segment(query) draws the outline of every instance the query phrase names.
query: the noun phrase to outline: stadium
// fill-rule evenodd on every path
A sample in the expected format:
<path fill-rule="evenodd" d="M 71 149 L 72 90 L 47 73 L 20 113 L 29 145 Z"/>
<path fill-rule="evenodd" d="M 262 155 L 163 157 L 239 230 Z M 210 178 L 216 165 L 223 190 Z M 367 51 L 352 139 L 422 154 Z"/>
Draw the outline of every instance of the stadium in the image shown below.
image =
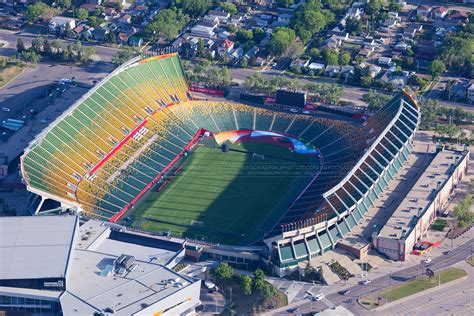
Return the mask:
<path fill-rule="evenodd" d="M 258 249 L 262 259 L 272 262 L 278 274 L 295 265 L 334 248 L 337 241 L 354 228 L 400 168 L 412 150 L 412 140 L 420 119 L 419 109 L 413 99 L 402 90 L 379 111 L 362 123 L 276 111 L 228 101 L 211 101 L 193 98 L 178 55 L 174 53 L 150 57 L 138 57 L 123 64 L 101 81 L 45 130 L 29 145 L 21 159 L 21 173 L 29 191 L 40 195 L 42 202 L 49 199 L 60 202 L 63 208 L 75 209 L 78 213 L 143 231 L 188 239 L 217 247 L 226 245 L 235 250 L 235 258 L 244 249 Z"/>

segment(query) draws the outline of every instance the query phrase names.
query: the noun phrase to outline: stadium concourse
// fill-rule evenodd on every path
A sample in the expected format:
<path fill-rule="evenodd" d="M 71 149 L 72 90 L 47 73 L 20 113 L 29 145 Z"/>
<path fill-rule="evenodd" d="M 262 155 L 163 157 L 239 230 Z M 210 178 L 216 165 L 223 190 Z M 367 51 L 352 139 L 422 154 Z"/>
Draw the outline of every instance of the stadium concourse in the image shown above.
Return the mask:
<path fill-rule="evenodd" d="M 21 158 L 21 172 L 29 190 L 41 196 L 42 200 L 51 199 L 61 202 L 64 208 L 73 208 L 82 213 L 112 222 L 129 223 L 123 214 L 133 215 L 139 200 L 152 188 L 162 186 L 168 172 L 174 173 L 188 155 L 192 156 L 197 145 L 207 136 L 232 131 L 256 131 L 276 134 L 293 139 L 294 144 L 316 149 L 322 161 L 320 168 L 291 201 L 280 210 L 266 209 L 267 226 L 254 241 L 245 240 L 244 244 L 263 245 L 262 239 L 267 246 L 259 248 L 265 258 L 273 256 L 277 272 L 283 275 L 288 268 L 334 247 L 337 241 L 356 225 L 409 155 L 413 136 L 419 122 L 419 111 L 413 99 L 403 91 L 363 124 L 352 124 L 338 120 L 272 111 L 237 103 L 195 100 L 189 90 L 179 58 L 175 53 L 142 59 L 138 57 L 124 64 L 99 83 L 31 143 Z M 185 209 L 183 205 L 176 205 L 174 213 L 186 218 L 186 223 L 169 222 L 168 230 L 185 226 L 183 237 L 188 237 L 186 230 L 195 223 L 201 224 L 200 231 L 214 242 L 219 242 L 219 237 L 213 236 L 211 228 L 219 226 L 219 218 L 213 218 L 207 207 L 201 209 L 195 217 L 187 217 L 189 213 L 198 211 Z M 247 212 L 239 212 L 232 206 L 227 211 L 241 227 L 254 231 L 256 223 L 246 224 Z M 175 181 L 184 181 L 180 174 Z M 200 218 L 212 218 L 204 222 Z"/>

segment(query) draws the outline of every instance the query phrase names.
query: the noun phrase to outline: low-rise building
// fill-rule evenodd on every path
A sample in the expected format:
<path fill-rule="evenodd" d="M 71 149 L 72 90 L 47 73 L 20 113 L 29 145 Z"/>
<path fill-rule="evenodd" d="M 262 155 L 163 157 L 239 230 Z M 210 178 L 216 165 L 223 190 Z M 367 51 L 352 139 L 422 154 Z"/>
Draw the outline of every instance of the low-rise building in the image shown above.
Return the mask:
<path fill-rule="evenodd" d="M 456 186 L 461 180 L 467 172 L 469 157 L 469 152 L 441 150 L 436 153 L 427 155 L 433 155 L 432 161 L 429 166 L 425 169 L 410 191 L 402 201 L 383 227 L 376 230 L 372 236 L 372 245 L 378 251 L 387 255 L 390 259 L 395 260 L 405 261 L 409 254 L 413 252 L 414 245 L 425 237 L 428 229 L 437 216 L 437 213 L 443 211 Z"/>
<path fill-rule="evenodd" d="M 200 304 L 199 298 L 201 282 L 179 274 L 171 270 L 184 257 L 186 243 L 170 238 L 157 238 L 127 232 L 117 225 L 109 225 L 93 219 L 81 225 L 77 216 L 29 216 L 27 217 L 0 217 L 0 229 L 2 236 L 0 240 L 1 253 L 0 260 L 0 287 L 1 309 L 16 314 L 33 314 L 38 312 L 50 314 L 75 315 L 155 315 L 159 314 L 180 315 L 194 312 L 195 307 Z"/>
<path fill-rule="evenodd" d="M 76 19 L 72 18 L 57 16 L 51 19 L 48 25 L 48 28 L 50 32 L 64 31 L 66 29 L 66 25 L 68 25 L 71 30 L 75 28 L 76 26 Z"/>

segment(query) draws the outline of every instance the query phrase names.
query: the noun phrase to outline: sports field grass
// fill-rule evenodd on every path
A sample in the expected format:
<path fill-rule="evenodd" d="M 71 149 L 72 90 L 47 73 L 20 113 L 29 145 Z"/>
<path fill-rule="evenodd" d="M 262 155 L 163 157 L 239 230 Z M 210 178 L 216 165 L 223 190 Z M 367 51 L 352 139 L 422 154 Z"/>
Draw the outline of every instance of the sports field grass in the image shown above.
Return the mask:
<path fill-rule="evenodd" d="M 218 148 L 212 148 L 216 144 L 207 140 L 197 146 L 182 162 L 183 169 L 178 175 L 171 179 L 167 186 L 159 193 L 155 187 L 136 205 L 131 216 L 131 226 L 153 231 L 169 231 L 174 235 L 228 244 L 248 244 L 263 236 L 264 232 L 271 228 L 283 214 L 291 203 L 309 182 L 319 169 L 319 157 L 293 153 L 286 148 L 266 143 L 242 143 L 230 144 L 231 151 L 224 153 Z M 265 158 L 253 157 L 252 152 L 263 154 Z"/>

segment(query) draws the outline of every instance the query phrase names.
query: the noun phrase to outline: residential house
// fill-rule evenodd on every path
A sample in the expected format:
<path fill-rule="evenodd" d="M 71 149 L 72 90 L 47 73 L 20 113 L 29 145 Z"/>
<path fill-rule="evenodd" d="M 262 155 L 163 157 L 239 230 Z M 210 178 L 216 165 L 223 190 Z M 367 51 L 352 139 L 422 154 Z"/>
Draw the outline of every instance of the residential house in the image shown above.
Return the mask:
<path fill-rule="evenodd" d="M 399 20 L 400 20 L 399 15 L 399 13 L 395 11 L 390 11 L 388 12 L 388 16 L 390 19 Z"/>
<path fill-rule="evenodd" d="M 72 31 L 76 26 L 76 19 L 72 18 L 57 16 L 51 19 L 48 25 L 48 28 L 50 32 L 55 32 L 59 31 L 62 32 L 66 29 L 66 25 L 68 25 Z"/>
<path fill-rule="evenodd" d="M 235 24 L 240 22 L 243 21 L 244 17 L 242 14 L 235 14 L 231 16 L 230 21 Z"/>
<path fill-rule="evenodd" d="M 123 44 L 127 44 L 129 40 L 129 36 L 130 37 L 127 33 L 121 32 L 117 35 L 117 39 L 118 43 Z"/>
<path fill-rule="evenodd" d="M 291 62 L 290 67 L 292 68 L 296 67 L 305 68 L 310 65 L 310 61 L 309 59 L 307 60 L 298 58 Z"/>
<path fill-rule="evenodd" d="M 325 42 L 325 43 L 322 48 L 324 49 L 324 48 L 336 50 L 340 50 L 339 49 L 342 45 L 342 38 L 334 34 L 333 33 Z"/>
<path fill-rule="evenodd" d="M 234 42 L 227 39 L 225 39 L 218 47 L 218 54 L 221 56 L 230 54 L 230 53 L 233 49 L 235 44 Z"/>
<path fill-rule="evenodd" d="M 143 44 L 143 39 L 140 37 L 135 35 L 130 37 L 129 36 L 128 43 L 131 46 L 136 46 L 136 47 L 144 45 Z"/>
<path fill-rule="evenodd" d="M 364 65 L 368 65 L 368 74 L 373 78 L 374 78 L 381 72 L 382 68 L 379 66 L 378 66 L 371 64 L 366 64 Z"/>
<path fill-rule="evenodd" d="M 244 53 L 242 47 L 238 47 L 238 48 L 233 50 L 230 55 L 231 58 L 236 61 L 238 60 L 242 57 Z"/>
<path fill-rule="evenodd" d="M 456 80 L 456 82 L 451 85 L 450 92 L 450 97 L 454 99 L 466 99 L 468 96 L 468 89 L 471 85 L 469 81 L 465 80 Z"/>
<path fill-rule="evenodd" d="M 378 63 L 379 64 L 385 66 L 391 66 L 393 65 L 392 58 L 388 57 L 382 57 L 384 56 L 380 57 L 379 56 Z"/>
<path fill-rule="evenodd" d="M 118 3 L 122 5 L 122 6 L 126 4 L 127 3 L 126 0 L 104 0 L 103 3 L 105 5 L 111 6 L 112 5 L 115 3 Z"/>
<path fill-rule="evenodd" d="M 320 63 L 313 62 L 309 64 L 307 68 L 310 70 L 316 71 L 321 70 L 325 68 L 325 65 Z"/>
<path fill-rule="evenodd" d="M 340 66 L 334 65 L 328 65 L 325 70 L 325 74 L 330 77 L 332 77 L 336 75 L 340 72 L 341 69 Z"/>
<path fill-rule="evenodd" d="M 203 17 L 203 21 L 212 23 L 214 25 L 218 26 L 219 24 L 219 18 L 215 16 L 206 15 Z"/>
<path fill-rule="evenodd" d="M 435 18 L 440 18 L 438 19 L 444 18 L 447 14 L 449 10 L 445 7 L 441 6 L 439 7 L 438 7 L 433 10 L 434 12 Z"/>
<path fill-rule="evenodd" d="M 148 10 L 148 7 L 145 5 L 137 5 L 133 8 L 132 13 L 136 15 L 141 16 L 145 15 Z"/>
<path fill-rule="evenodd" d="M 399 22 L 395 19 L 388 19 L 383 22 L 382 26 L 387 29 L 392 29 L 396 28 L 396 27 L 398 23 Z"/>
<path fill-rule="evenodd" d="M 129 14 L 123 14 L 117 21 L 118 23 L 125 24 L 130 24 L 131 22 L 131 15 Z"/>
<path fill-rule="evenodd" d="M 375 50 L 375 47 L 373 46 L 366 45 L 359 51 L 358 55 L 362 57 L 366 58 L 370 57 Z"/>
<path fill-rule="evenodd" d="M 346 74 L 354 74 L 354 68 L 355 70 L 354 66 L 346 65 L 341 67 L 340 73 L 345 75 Z"/>
<path fill-rule="evenodd" d="M 83 4 L 79 7 L 86 10 L 91 14 L 95 13 L 98 9 L 103 8 L 103 7 L 97 4 L 88 3 L 84 4 Z"/>
<path fill-rule="evenodd" d="M 225 22 L 230 18 L 230 14 L 226 12 L 222 11 L 213 10 L 209 10 L 207 14 L 208 16 L 215 17 L 221 22 Z"/>
<path fill-rule="evenodd" d="M 462 23 L 467 22 L 469 18 L 469 12 L 465 11 L 452 10 L 449 14 L 448 16 L 448 20 L 452 21 L 450 22 Z"/>
<path fill-rule="evenodd" d="M 290 22 L 293 16 L 292 14 L 279 14 L 277 19 L 278 21 L 279 22 L 285 25 L 288 25 Z"/>
<path fill-rule="evenodd" d="M 190 29 L 192 35 L 194 35 L 209 38 L 213 37 L 215 34 L 214 30 L 217 27 L 213 26 L 204 25 L 203 22 L 200 22 L 192 27 L 191 30 Z"/>
<path fill-rule="evenodd" d="M 416 14 L 421 17 L 428 18 L 430 18 L 432 10 L 432 7 L 427 5 L 419 5 L 416 10 Z"/>
<path fill-rule="evenodd" d="M 112 17 L 116 16 L 117 12 L 118 11 L 114 8 L 112 7 L 108 7 L 105 9 L 105 13 L 106 17 Z"/>
<path fill-rule="evenodd" d="M 109 27 L 105 26 L 102 26 L 97 28 L 92 31 L 92 34 L 95 40 L 101 42 L 106 40 L 107 39 L 107 35 L 111 32 L 110 31 Z"/>

